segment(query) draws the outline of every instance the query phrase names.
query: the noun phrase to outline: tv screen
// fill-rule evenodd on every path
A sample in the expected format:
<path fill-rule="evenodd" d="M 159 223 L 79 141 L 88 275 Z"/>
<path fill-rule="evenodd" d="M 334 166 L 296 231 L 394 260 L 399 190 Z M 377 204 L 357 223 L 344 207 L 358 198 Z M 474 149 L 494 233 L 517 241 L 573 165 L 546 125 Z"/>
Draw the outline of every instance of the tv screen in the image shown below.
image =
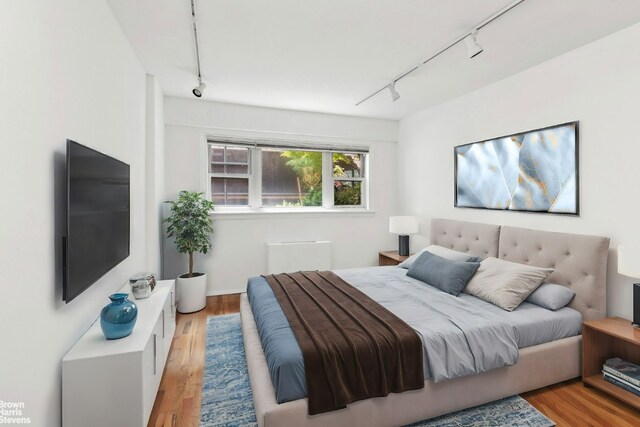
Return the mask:
<path fill-rule="evenodd" d="M 68 303 L 128 256 L 130 252 L 130 168 L 127 164 L 70 140 L 67 140 L 67 215 L 64 263 L 63 298 Z"/>

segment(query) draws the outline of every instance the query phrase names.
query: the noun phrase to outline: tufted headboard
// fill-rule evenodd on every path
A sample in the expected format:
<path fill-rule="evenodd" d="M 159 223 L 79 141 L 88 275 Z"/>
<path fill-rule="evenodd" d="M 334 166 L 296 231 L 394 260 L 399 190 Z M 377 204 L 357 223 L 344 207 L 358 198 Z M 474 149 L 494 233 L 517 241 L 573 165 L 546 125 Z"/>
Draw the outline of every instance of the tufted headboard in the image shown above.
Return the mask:
<path fill-rule="evenodd" d="M 577 294 L 569 306 L 577 311 L 581 312 L 585 321 L 606 317 L 606 278 L 609 238 L 565 233 L 550 232 L 503 226 L 500 233 L 499 252 L 499 257 L 508 261 L 548 268 L 554 268 L 554 272 L 547 278 L 547 282 L 560 284 L 570 288 Z"/>
<path fill-rule="evenodd" d="M 594 236 L 533 230 L 529 229 L 440 219 L 431 219 L 431 243 L 483 257 L 495 256 L 508 261 L 555 269 L 546 281 L 569 287 L 577 294 L 569 306 L 582 314 L 584 321 L 606 317 L 606 277 L 609 242 L 609 238 Z M 491 251 L 495 247 L 497 252 Z"/>
<path fill-rule="evenodd" d="M 431 231 L 430 238 L 431 244 L 433 244 L 484 258 L 489 257 L 497 257 L 499 240 L 500 226 L 476 223 L 433 218 L 431 221 Z"/>

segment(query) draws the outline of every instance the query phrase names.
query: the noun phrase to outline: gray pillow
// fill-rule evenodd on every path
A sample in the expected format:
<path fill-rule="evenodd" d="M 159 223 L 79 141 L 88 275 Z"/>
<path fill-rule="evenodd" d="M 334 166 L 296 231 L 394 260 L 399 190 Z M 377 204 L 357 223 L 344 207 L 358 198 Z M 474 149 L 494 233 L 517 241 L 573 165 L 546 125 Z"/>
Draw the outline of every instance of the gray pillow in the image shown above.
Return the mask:
<path fill-rule="evenodd" d="M 481 264 L 462 261 L 454 261 L 443 258 L 425 250 L 414 262 L 407 272 L 407 276 L 417 279 L 448 293 L 456 296 L 460 294 Z"/>
<path fill-rule="evenodd" d="M 430 245 L 419 252 L 411 256 L 403 262 L 399 264 L 399 267 L 409 269 L 420 255 L 426 251 L 446 259 L 456 261 L 470 261 L 479 262 L 483 260 L 478 257 L 471 257 L 469 254 L 457 251 L 440 246 L 436 245 Z"/>
<path fill-rule="evenodd" d="M 511 262 L 493 257 L 489 257 L 482 261 L 477 272 L 464 291 L 476 297 L 493 304 L 508 311 L 512 311 L 526 299 L 554 270 L 549 268 L 543 268 Z"/>
<path fill-rule="evenodd" d="M 568 305 L 575 296 L 575 292 L 565 286 L 549 283 L 543 283 L 525 300 L 528 302 L 553 311 L 557 310 Z"/>

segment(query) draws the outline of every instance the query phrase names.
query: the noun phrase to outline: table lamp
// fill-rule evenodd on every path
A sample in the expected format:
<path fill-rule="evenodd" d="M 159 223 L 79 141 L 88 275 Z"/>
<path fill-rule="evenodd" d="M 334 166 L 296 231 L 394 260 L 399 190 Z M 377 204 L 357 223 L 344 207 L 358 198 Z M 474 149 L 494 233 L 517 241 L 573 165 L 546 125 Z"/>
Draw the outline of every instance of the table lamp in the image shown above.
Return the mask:
<path fill-rule="evenodd" d="M 418 233 L 419 229 L 419 225 L 416 217 L 410 216 L 393 216 L 389 218 L 389 233 L 399 234 L 399 256 L 409 256 L 409 235 Z"/>
<path fill-rule="evenodd" d="M 640 253 L 636 247 L 631 248 L 623 246 L 618 246 L 618 272 L 623 275 L 635 278 L 640 278 Z M 633 288 L 633 318 L 632 323 L 635 327 L 640 325 L 640 283 L 634 283 Z"/>

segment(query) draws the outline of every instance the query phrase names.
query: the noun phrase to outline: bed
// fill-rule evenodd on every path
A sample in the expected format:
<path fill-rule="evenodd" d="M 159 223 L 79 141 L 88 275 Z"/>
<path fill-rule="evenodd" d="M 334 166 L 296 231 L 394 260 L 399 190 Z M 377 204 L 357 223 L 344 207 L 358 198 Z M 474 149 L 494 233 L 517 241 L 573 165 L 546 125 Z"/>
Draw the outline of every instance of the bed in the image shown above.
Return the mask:
<path fill-rule="evenodd" d="M 606 307 L 606 269 L 609 240 L 601 237 L 538 231 L 526 229 L 439 219 L 431 221 L 431 243 L 477 256 L 486 257 L 493 256 L 510 261 L 544 267 L 553 267 L 554 271 L 547 280 L 569 287 L 577 294 L 566 311 L 567 317 L 551 318 L 551 336 L 538 336 L 535 329 L 526 329 L 526 316 L 519 320 L 523 324 L 519 334 L 519 358 L 516 364 L 478 374 L 437 382 L 427 378 L 423 389 L 355 402 L 344 409 L 312 416 L 308 415 L 307 399 L 301 398 L 279 404 L 251 308 L 246 293 L 241 298 L 241 317 L 248 367 L 259 426 L 379 426 L 402 425 L 473 406 L 579 376 L 581 338 L 578 334 L 580 318 L 576 319 L 577 312 L 583 321 L 605 317 Z M 384 267 L 377 270 L 383 281 L 391 283 L 395 276 L 403 274 L 396 267 Z M 357 270 L 345 275 L 358 274 Z M 553 337 L 553 331 L 561 334 Z"/>

